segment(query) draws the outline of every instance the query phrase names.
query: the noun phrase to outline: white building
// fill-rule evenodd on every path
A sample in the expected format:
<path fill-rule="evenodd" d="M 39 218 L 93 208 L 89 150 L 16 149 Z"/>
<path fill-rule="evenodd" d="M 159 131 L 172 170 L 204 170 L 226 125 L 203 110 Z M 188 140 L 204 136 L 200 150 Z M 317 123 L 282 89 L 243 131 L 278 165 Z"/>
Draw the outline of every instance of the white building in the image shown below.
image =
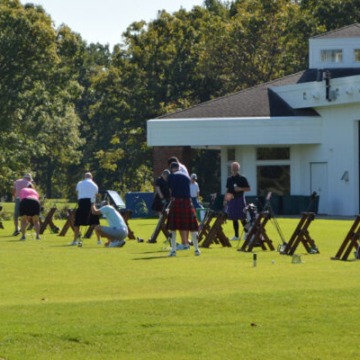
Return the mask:
<path fill-rule="evenodd" d="M 261 194 L 271 190 L 280 195 L 309 195 L 315 190 L 320 196 L 319 213 L 334 215 L 353 215 L 359 213 L 360 196 L 359 187 L 360 168 L 359 164 L 360 78 L 360 24 L 356 24 L 311 38 L 309 42 L 309 69 L 292 75 L 195 106 L 191 108 L 148 121 L 148 146 L 184 146 L 217 148 L 221 149 L 222 189 L 224 193 L 230 163 L 235 160 L 241 163 L 243 173 L 248 179 L 252 187 L 251 195 Z"/>

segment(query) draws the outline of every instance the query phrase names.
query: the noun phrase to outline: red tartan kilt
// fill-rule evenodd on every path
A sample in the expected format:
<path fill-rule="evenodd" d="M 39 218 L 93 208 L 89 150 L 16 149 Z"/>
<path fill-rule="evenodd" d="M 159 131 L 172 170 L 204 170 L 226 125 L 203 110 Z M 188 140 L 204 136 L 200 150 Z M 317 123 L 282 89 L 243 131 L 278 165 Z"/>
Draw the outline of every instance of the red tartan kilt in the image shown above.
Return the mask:
<path fill-rule="evenodd" d="M 174 198 L 171 203 L 169 210 L 168 220 L 167 221 L 166 228 L 170 230 L 181 230 L 198 231 L 199 228 L 194 207 L 191 198 Z"/>

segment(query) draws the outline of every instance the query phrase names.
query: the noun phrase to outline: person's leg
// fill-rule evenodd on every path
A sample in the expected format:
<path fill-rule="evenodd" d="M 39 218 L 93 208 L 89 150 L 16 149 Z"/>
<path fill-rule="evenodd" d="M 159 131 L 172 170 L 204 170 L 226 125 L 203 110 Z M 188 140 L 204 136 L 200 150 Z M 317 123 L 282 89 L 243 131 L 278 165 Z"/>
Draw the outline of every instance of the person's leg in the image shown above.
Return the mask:
<path fill-rule="evenodd" d="M 183 245 L 188 245 L 188 239 L 189 231 L 187 230 L 179 230 L 180 236 L 181 236 L 181 240 Z"/>
<path fill-rule="evenodd" d="M 170 256 L 176 256 L 176 230 L 171 230 L 170 233 L 171 231 L 171 236 L 170 240 L 171 244 L 171 250 L 169 254 L 167 255 Z"/>
<path fill-rule="evenodd" d="M 235 234 L 235 237 L 239 237 L 239 224 L 238 220 L 233 220 L 233 226 Z"/>
<path fill-rule="evenodd" d="M 184 231 L 184 236 L 181 236 L 181 239 L 182 244 L 185 246 L 189 245 L 189 231 L 187 230 Z M 180 235 L 181 235 L 181 231 L 180 230 Z"/>
<path fill-rule="evenodd" d="M 33 224 L 36 234 L 36 238 L 39 239 L 40 239 L 40 233 L 39 235 L 40 229 L 40 222 L 39 217 L 38 215 L 34 215 L 33 217 L 32 215 L 32 220 Z"/>
<path fill-rule="evenodd" d="M 15 231 L 13 232 L 17 232 L 19 230 L 18 221 L 18 217 L 14 215 L 14 223 Z"/>
<path fill-rule="evenodd" d="M 28 216 L 25 215 L 21 216 L 21 229 L 22 237 L 23 241 L 25 239 L 25 235 L 27 223 L 27 217 Z"/>
<path fill-rule="evenodd" d="M 115 236 L 111 234 L 111 233 L 113 229 L 111 229 L 108 227 L 98 225 L 98 226 L 95 227 L 95 229 L 99 235 L 99 236 L 104 237 L 108 239 L 108 242 L 104 244 L 106 245 L 104 246 L 109 246 L 113 241 L 120 240 Z"/>
<path fill-rule="evenodd" d="M 98 225 L 96 226 L 95 226 L 94 230 L 97 238 L 97 242 L 100 243 L 101 243 L 101 235 L 98 228 L 101 226 Z"/>
<path fill-rule="evenodd" d="M 76 242 L 79 236 L 80 228 L 79 226 L 74 226 L 74 242 Z"/>
<path fill-rule="evenodd" d="M 191 231 L 191 236 L 194 247 L 195 253 L 195 255 L 199 256 L 200 255 L 200 251 L 198 245 L 198 233 L 197 231 L 193 231 L 192 233 Z"/>
<path fill-rule="evenodd" d="M 13 236 L 15 236 L 19 234 L 19 210 L 20 200 L 18 197 L 16 200 L 15 198 L 14 214 L 14 218 L 13 216 L 14 221 L 14 225 L 15 229 Z"/>

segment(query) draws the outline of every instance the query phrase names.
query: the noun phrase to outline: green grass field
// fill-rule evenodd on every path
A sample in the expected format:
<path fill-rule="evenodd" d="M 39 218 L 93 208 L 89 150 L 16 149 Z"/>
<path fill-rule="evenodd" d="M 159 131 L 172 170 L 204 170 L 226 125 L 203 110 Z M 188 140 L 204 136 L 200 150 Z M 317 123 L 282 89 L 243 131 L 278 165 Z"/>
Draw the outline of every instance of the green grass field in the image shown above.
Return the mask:
<path fill-rule="evenodd" d="M 215 245 L 203 250 L 200 257 L 195 257 L 192 250 L 179 252 L 177 258 L 168 258 L 163 236 L 155 245 L 129 240 L 123 248 L 108 249 L 96 244 L 95 237 L 85 240 L 83 248 L 67 246 L 72 239 L 72 232 L 62 238 L 47 231 L 41 241 L 30 240 L 35 237 L 31 233 L 25 243 L 12 236 L 13 226 L 11 221 L 4 222 L 5 230 L 0 229 L 0 359 L 252 359 L 359 359 L 360 322 L 358 313 L 360 290 L 360 262 L 331 261 L 350 228 L 351 221 L 317 220 L 312 224 L 309 230 L 321 253 L 306 256 L 302 244 L 297 252 L 305 263 L 292 265 L 290 257 L 259 250 L 257 266 L 253 267 L 252 253 L 236 252 L 237 241 L 230 249 Z M 130 225 L 136 236 L 149 239 L 157 220 L 130 220 Z M 288 240 L 299 219 L 278 219 L 284 234 Z M 279 238 L 271 223 L 266 230 L 277 246 Z M 232 227 L 229 221 L 224 232 L 231 237 Z M 64 222 L 56 221 L 56 225 L 61 226 Z"/>

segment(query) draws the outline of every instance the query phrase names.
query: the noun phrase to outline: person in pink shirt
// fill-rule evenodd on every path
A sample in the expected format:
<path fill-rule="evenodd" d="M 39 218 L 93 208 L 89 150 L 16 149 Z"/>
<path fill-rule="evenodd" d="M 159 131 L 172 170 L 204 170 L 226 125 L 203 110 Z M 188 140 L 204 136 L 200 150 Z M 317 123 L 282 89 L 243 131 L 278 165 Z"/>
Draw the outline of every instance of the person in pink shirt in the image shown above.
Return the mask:
<path fill-rule="evenodd" d="M 20 240 L 25 241 L 26 240 L 25 233 L 29 218 L 31 218 L 33 223 L 36 234 L 36 239 L 40 241 L 40 234 L 39 236 L 40 226 L 40 222 L 39 218 L 40 212 L 40 208 L 39 196 L 31 183 L 29 183 L 27 187 L 22 189 L 20 192 L 20 202 L 19 211 L 21 218 L 21 230 L 22 236 Z"/>
<path fill-rule="evenodd" d="M 22 189 L 27 187 L 30 182 L 32 181 L 32 177 L 31 174 L 25 174 L 23 178 L 16 181 L 15 180 L 13 191 L 13 195 L 15 200 L 14 215 L 14 220 L 15 230 L 12 236 L 16 236 L 20 234 L 18 218 L 19 218 L 19 213 L 20 197 L 20 193 Z"/>

